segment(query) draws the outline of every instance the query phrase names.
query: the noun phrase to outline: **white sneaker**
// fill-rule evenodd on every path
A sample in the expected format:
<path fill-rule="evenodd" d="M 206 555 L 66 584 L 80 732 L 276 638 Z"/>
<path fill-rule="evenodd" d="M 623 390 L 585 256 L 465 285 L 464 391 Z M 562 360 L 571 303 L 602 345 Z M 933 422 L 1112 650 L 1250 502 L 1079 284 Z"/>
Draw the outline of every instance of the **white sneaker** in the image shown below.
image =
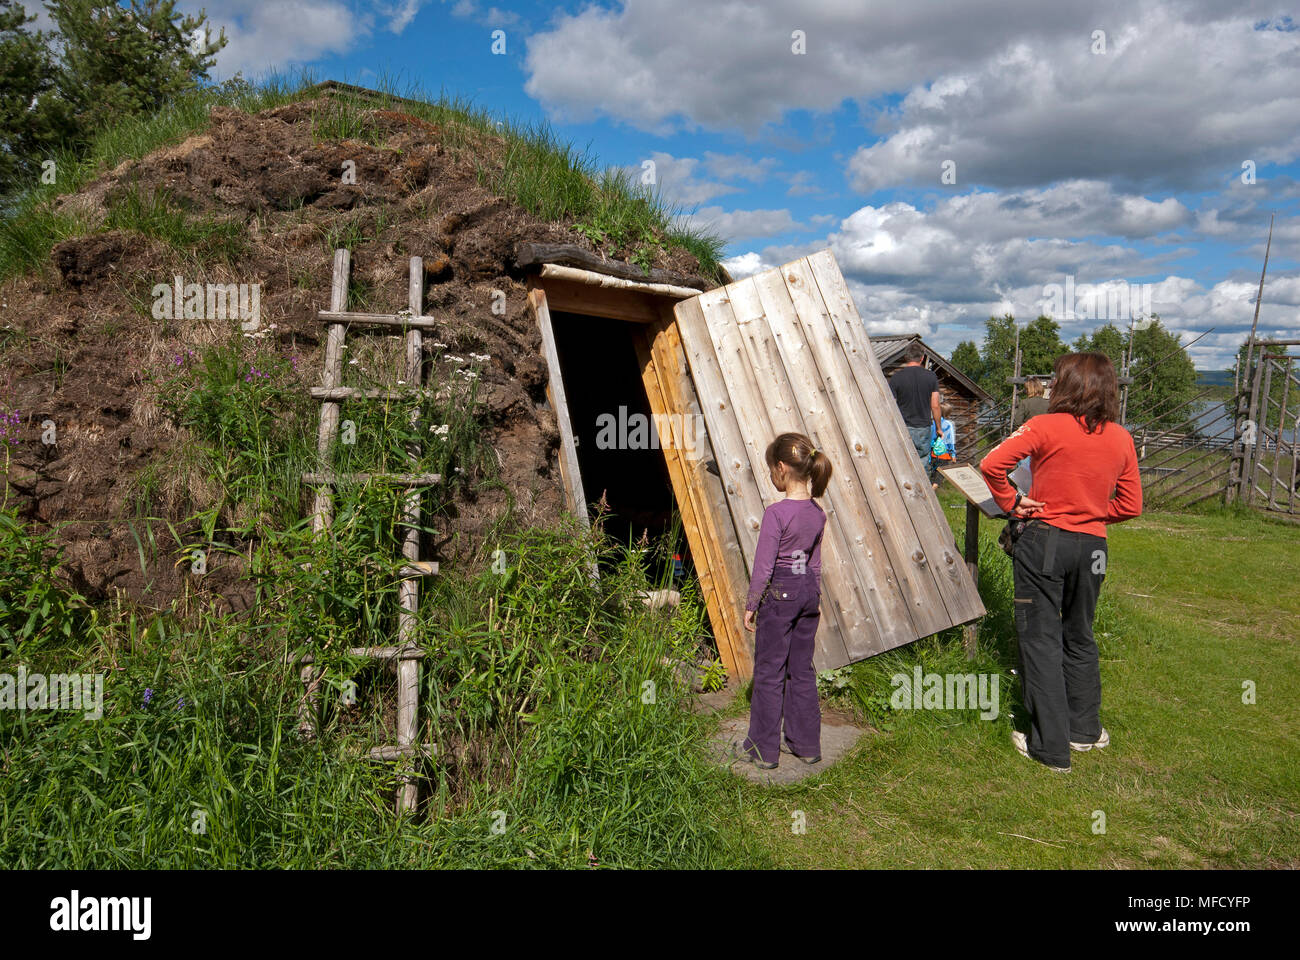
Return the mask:
<path fill-rule="evenodd" d="M 1027 744 L 1027 736 L 1022 732 L 1013 730 L 1011 736 L 1013 744 L 1021 755 L 1037 763 L 1042 763 L 1029 755 Z M 1056 772 L 1070 773 L 1070 767 L 1058 767 L 1045 764 L 1043 765 Z"/>
<path fill-rule="evenodd" d="M 1080 752 L 1085 752 L 1095 748 L 1102 749 L 1109 745 L 1110 739 L 1108 731 L 1103 727 L 1099 737 L 1096 741 L 1087 743 L 1070 742 L 1070 748 L 1075 751 Z"/>

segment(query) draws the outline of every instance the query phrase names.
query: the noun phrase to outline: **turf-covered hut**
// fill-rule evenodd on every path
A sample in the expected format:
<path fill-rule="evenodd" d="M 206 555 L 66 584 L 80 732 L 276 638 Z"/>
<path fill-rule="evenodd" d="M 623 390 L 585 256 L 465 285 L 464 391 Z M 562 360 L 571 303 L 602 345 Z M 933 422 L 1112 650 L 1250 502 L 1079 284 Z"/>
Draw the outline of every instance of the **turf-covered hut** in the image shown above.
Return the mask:
<path fill-rule="evenodd" d="M 571 248 L 522 243 L 516 259 L 529 274 L 529 301 L 539 324 L 550 378 L 549 397 L 559 422 L 561 469 L 571 509 L 582 516 L 603 493 L 613 511 L 648 525 L 677 506 L 721 656 L 732 677 L 752 674 L 752 636 L 741 628 L 748 579 L 764 507 L 779 498 L 764 463 L 765 447 L 776 434 L 790 430 L 806 433 L 832 460 L 835 475 L 821 503 L 829 518 L 822 549 L 822 614 L 815 659 L 819 671 L 845 665 L 979 617 L 985 612 L 936 497 L 925 478 L 844 280 L 829 250 L 712 290 L 703 280 L 630 267 Z"/>
<path fill-rule="evenodd" d="M 923 365 L 934 372 L 938 378 L 942 402 L 951 404 L 954 410 L 953 420 L 957 441 L 957 460 L 969 457 L 969 440 L 975 436 L 976 422 L 983 405 L 994 401 L 989 394 L 922 340 L 919 334 L 871 337 L 871 347 L 887 378 L 904 362 L 904 353 L 912 341 L 919 342 L 926 355 Z"/>

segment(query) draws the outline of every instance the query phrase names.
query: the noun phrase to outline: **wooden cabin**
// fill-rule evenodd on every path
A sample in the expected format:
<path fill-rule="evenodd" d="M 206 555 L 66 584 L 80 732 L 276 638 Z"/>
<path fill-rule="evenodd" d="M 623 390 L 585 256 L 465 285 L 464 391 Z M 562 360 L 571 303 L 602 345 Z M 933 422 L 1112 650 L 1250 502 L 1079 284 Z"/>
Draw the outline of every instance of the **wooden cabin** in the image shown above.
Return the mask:
<path fill-rule="evenodd" d="M 921 339 L 919 334 L 877 336 L 871 338 L 872 351 L 887 377 L 903 364 L 903 353 L 914 340 L 920 343 L 926 355 L 923 365 L 934 372 L 938 378 L 942 402 L 951 404 L 954 410 L 952 418 L 957 440 L 956 460 L 960 461 L 969 459 L 971 452 L 969 442 L 976 434 L 976 421 L 983 405 L 994 403 L 992 396 Z"/>

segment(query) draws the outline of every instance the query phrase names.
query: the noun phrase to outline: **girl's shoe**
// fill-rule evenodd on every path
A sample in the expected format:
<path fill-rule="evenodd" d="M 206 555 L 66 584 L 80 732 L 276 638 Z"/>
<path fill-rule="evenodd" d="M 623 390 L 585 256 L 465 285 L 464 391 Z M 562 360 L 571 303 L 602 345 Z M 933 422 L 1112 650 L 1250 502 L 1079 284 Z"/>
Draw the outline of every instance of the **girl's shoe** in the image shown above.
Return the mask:
<path fill-rule="evenodd" d="M 765 770 L 776 769 L 778 765 L 776 762 L 765 762 L 760 759 L 755 757 L 744 747 L 743 740 L 738 740 L 733 742 L 731 750 L 731 755 L 732 759 L 753 764 L 756 768 Z"/>
<path fill-rule="evenodd" d="M 1097 740 L 1092 742 L 1070 742 L 1070 748 L 1075 751 L 1080 752 L 1085 752 L 1094 749 L 1103 749 L 1109 745 L 1110 739 L 1108 731 L 1103 727 Z"/>
<path fill-rule="evenodd" d="M 1011 737 L 1013 744 L 1021 755 L 1038 763 L 1042 763 L 1030 755 L 1028 751 L 1026 734 L 1020 731 L 1012 731 Z M 1042 764 L 1055 772 L 1070 773 L 1070 767 L 1059 767 L 1046 764 Z"/>
<path fill-rule="evenodd" d="M 782 742 L 780 748 L 781 752 L 788 754 L 805 763 L 810 765 L 820 762 L 822 758 L 820 753 L 813 757 L 805 757 L 794 753 L 786 743 Z"/>

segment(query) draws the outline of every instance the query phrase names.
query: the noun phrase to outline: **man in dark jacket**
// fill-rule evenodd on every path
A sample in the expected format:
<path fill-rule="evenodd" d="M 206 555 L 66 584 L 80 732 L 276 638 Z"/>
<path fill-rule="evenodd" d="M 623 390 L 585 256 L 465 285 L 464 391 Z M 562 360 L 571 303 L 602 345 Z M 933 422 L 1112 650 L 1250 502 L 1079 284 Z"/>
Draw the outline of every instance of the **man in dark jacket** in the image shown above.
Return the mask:
<path fill-rule="evenodd" d="M 890 376 L 890 387 L 918 454 L 923 462 L 927 478 L 931 477 L 931 422 L 942 437 L 941 399 L 936 375 L 922 366 L 925 351 L 918 341 L 913 341 L 904 352 L 904 364 Z"/>

